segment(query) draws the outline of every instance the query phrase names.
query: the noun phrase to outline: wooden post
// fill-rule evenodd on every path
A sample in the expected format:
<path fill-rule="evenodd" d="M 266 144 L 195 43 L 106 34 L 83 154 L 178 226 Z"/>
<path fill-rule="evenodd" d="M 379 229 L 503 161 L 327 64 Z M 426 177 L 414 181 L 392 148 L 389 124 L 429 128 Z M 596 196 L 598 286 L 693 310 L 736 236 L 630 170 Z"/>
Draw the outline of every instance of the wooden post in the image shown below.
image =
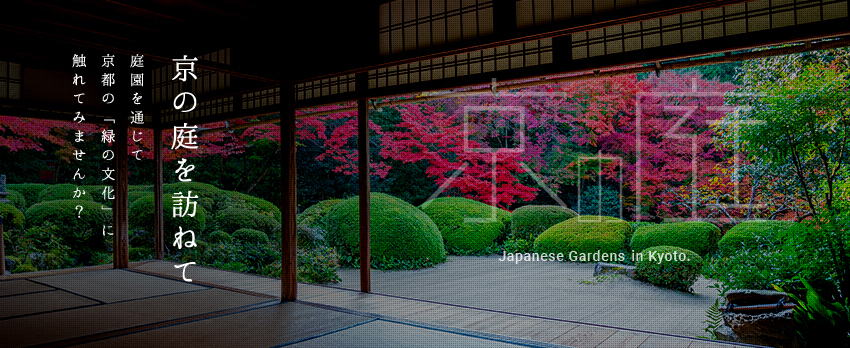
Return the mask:
<path fill-rule="evenodd" d="M 5 274 L 5 258 L 4 233 L 4 228 L 3 223 L 4 223 L 2 214 L 0 214 L 0 276 L 6 275 Z"/>
<path fill-rule="evenodd" d="M 124 116 L 116 117 L 115 132 L 115 179 L 114 183 L 115 189 L 115 199 L 113 203 L 113 251 L 114 249 L 113 262 L 114 268 L 128 268 L 129 264 L 128 212 L 128 121 L 128 117 Z"/>
<path fill-rule="evenodd" d="M 154 159 L 155 163 L 154 180 L 154 224 L 155 244 L 154 248 L 155 254 L 155 259 L 160 260 L 164 260 L 164 227 L 163 204 L 163 159 L 162 130 L 157 128 L 153 130 L 154 134 Z M 157 126 L 160 124 L 157 121 Z"/>
<path fill-rule="evenodd" d="M 371 291 L 370 276 L 370 266 L 371 262 L 370 247 L 370 188 L 369 165 L 370 160 L 369 151 L 369 129 L 368 125 L 369 117 L 368 105 L 366 99 L 358 99 L 358 150 L 359 162 L 358 166 L 359 176 L 359 223 L 360 271 L 360 282 L 361 292 L 367 293 Z"/>
<path fill-rule="evenodd" d="M 297 279 L 296 275 L 297 253 L 296 225 L 297 203 L 296 190 L 297 192 L 296 179 L 297 174 L 296 167 L 295 126 L 294 91 L 292 83 L 282 83 L 281 88 L 281 99 L 282 103 L 281 116 L 281 165 L 282 171 L 281 175 L 282 199 L 281 209 L 282 217 L 281 235 L 282 243 L 281 258 L 282 302 L 295 301 L 297 296 Z"/>

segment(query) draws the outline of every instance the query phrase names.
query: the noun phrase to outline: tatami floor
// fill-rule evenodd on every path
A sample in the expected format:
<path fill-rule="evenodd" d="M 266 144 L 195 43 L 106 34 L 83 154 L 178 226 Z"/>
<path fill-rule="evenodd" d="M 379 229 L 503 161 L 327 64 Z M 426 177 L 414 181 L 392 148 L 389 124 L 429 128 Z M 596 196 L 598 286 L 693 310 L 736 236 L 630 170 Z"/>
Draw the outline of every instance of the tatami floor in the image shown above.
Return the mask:
<path fill-rule="evenodd" d="M 281 280 L 193 266 L 186 272 L 192 283 L 181 281 L 181 270 L 174 268 L 174 263 L 161 261 L 145 261 L 131 264 L 130 268 L 117 270 L 104 266 L 13 275 L 0 277 L 0 347 L 59 346 L 112 347 L 508 347 L 666 347 L 674 348 L 721 347 L 749 347 L 704 340 L 481 309 L 375 294 L 368 294 L 326 286 L 299 284 L 297 302 L 279 303 Z"/>

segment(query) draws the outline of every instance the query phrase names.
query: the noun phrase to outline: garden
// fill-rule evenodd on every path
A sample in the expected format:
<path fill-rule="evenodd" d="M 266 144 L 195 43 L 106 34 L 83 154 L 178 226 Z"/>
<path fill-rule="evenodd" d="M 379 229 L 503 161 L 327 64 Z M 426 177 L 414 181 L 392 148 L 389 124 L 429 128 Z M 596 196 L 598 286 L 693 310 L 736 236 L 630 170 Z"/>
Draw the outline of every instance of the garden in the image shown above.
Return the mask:
<path fill-rule="evenodd" d="M 564 262 L 610 262 L 634 267 L 634 279 L 671 291 L 689 293 L 697 280 L 710 279 L 719 296 L 742 289 L 786 291 L 796 304 L 793 319 L 799 341 L 809 347 L 850 345 L 850 140 L 850 49 L 836 49 L 664 72 L 599 78 L 493 93 L 370 109 L 371 265 L 373 269 L 406 272 L 440 265 L 452 257 L 512 256 L 530 260 L 535 255 L 564 255 Z M 167 260 L 280 278 L 281 216 L 279 125 L 250 123 L 275 118 L 271 115 L 230 122 L 245 128 L 202 135 L 197 151 L 165 149 L 164 221 Z M 72 181 L 75 168 L 96 174 L 102 163 L 76 163 L 73 151 L 98 153 L 112 144 L 99 141 L 101 127 L 63 122 L 0 117 L 0 173 L 6 173 L 10 203 L 0 203 L 5 230 L 6 254 L 18 273 L 112 263 L 112 236 L 101 226 L 111 224 L 110 201 L 100 193 L 105 189 L 98 176 Z M 354 112 L 329 113 L 336 106 L 298 112 L 327 114 L 297 120 L 298 215 L 297 219 L 298 281 L 331 284 L 340 282 L 339 271 L 359 266 L 357 121 Z M 130 163 L 129 211 L 130 261 L 153 259 L 154 213 L 152 133 L 137 129 L 141 140 L 130 144 L 130 151 L 142 150 L 141 160 Z M 198 196 L 195 216 L 172 217 L 182 195 L 189 192 Z M 723 302 L 706 309 L 706 337 L 714 338 Z M 197 166 L 190 182 L 179 182 L 176 171 L 180 157 Z M 196 247 L 185 247 L 168 235 L 180 229 L 195 231 Z M 72 129 L 82 127 L 88 141 L 75 143 Z M 224 127 L 223 122 L 203 125 L 207 130 Z M 171 132 L 165 132 L 163 143 L 171 144 Z"/>

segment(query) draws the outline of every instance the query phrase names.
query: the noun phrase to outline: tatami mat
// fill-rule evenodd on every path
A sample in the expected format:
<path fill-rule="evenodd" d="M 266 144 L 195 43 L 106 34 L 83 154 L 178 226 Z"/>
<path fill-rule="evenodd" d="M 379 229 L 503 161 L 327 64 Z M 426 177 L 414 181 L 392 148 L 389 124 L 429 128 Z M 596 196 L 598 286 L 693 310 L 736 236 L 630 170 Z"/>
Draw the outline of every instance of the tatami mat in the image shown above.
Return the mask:
<path fill-rule="evenodd" d="M 201 290 L 207 288 L 189 282 L 175 281 L 154 276 L 137 273 L 125 270 L 113 269 L 40 277 L 32 280 L 36 282 L 63 289 L 70 292 L 104 302 L 109 303 L 196 290 Z"/>
<path fill-rule="evenodd" d="M 36 292 L 41 291 L 46 291 L 53 290 L 53 288 L 43 285 L 32 282 L 24 279 L 16 280 L 0 281 L 0 297 L 23 294 Z"/>
<path fill-rule="evenodd" d="M 482 338 L 463 335 L 397 323 L 379 320 L 360 325 L 349 329 L 298 343 L 291 346 L 305 348 L 309 347 L 322 348 L 330 347 L 369 348 L 376 347 L 376 342 L 380 342 L 381 347 L 393 347 L 397 348 L 414 347 L 445 347 L 472 348 L 523 347 L 521 346 Z"/>
<path fill-rule="evenodd" d="M 2 304 L 2 309 L 0 309 L 0 319 L 4 319 L 14 317 L 31 314 L 48 312 L 57 310 L 100 304 L 98 302 L 66 292 L 59 290 L 53 290 L 5 297 L 0 300 Z"/>

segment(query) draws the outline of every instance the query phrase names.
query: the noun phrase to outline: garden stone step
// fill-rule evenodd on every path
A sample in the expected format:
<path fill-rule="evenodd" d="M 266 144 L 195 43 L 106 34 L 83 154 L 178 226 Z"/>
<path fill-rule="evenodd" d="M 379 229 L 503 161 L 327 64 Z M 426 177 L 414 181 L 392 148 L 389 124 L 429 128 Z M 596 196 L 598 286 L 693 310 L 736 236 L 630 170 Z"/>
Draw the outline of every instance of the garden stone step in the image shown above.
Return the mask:
<path fill-rule="evenodd" d="M 619 274 L 624 275 L 631 278 L 635 278 L 635 266 L 624 265 L 620 264 L 606 263 L 600 262 L 595 265 L 593 276 L 597 276 L 605 274 Z"/>

